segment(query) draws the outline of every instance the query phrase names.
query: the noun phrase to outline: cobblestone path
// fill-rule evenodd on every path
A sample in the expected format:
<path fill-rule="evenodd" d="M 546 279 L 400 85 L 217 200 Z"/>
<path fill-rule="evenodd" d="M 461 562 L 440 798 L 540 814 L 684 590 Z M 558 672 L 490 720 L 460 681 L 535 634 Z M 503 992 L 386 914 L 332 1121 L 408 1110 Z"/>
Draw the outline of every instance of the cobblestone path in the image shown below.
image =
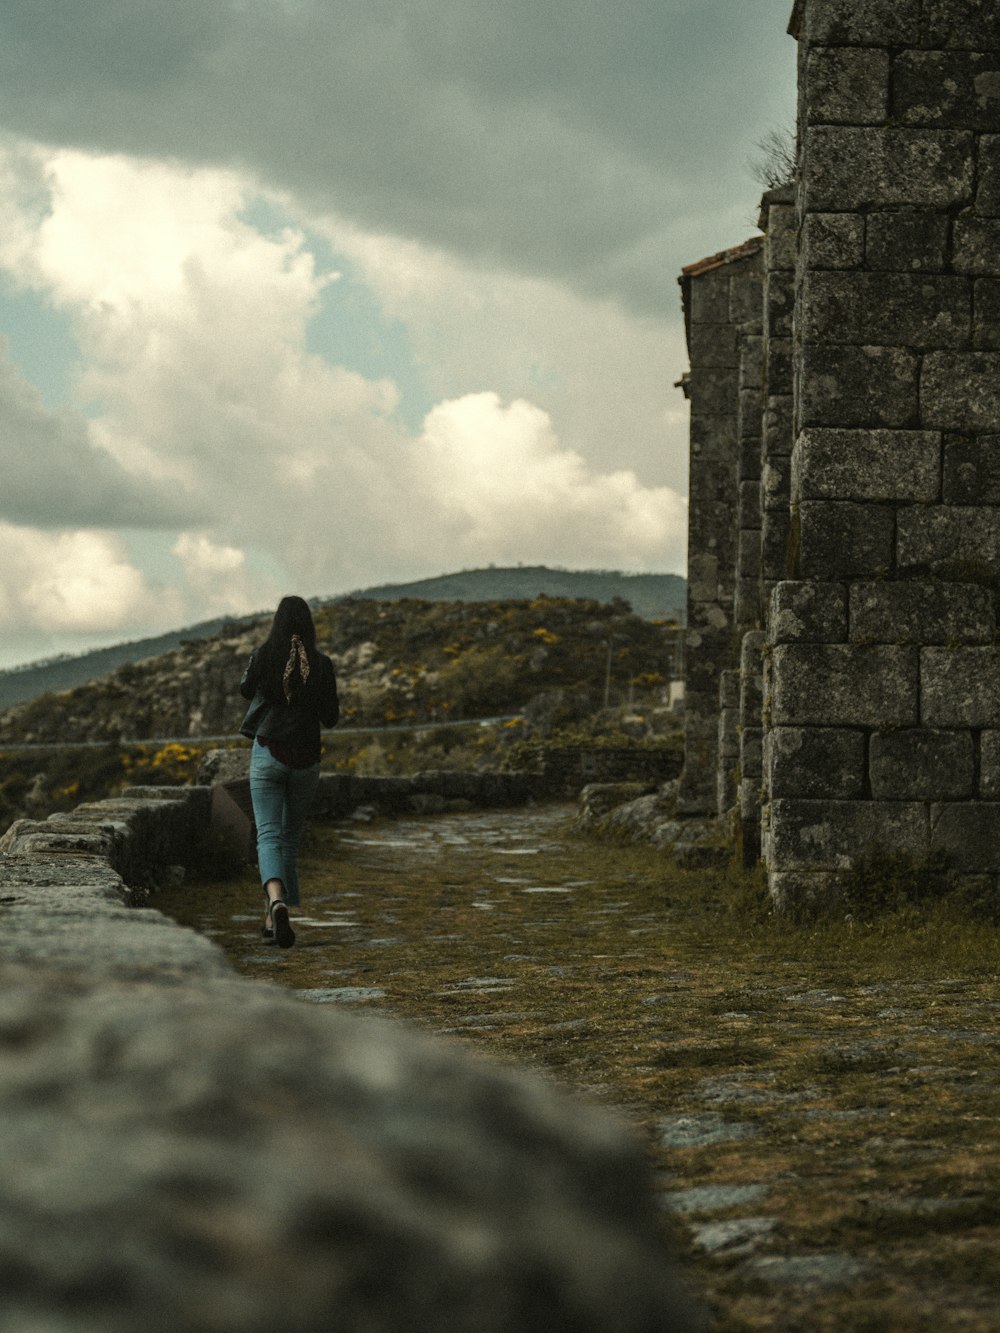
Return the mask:
<path fill-rule="evenodd" d="M 695 1284 L 716 1311 L 718 1330 L 1000 1330 L 1000 1052 L 996 971 L 981 962 L 962 975 L 936 976 L 933 965 L 901 979 L 878 958 L 847 975 L 835 941 L 752 930 L 726 910 L 726 887 L 709 875 L 680 875 L 647 849 L 607 848 L 569 834 L 570 807 L 350 823 L 312 830 L 304 858 L 305 907 L 294 916 L 298 945 L 286 952 L 260 942 L 259 890 L 251 878 L 161 894 L 156 905 L 218 939 L 240 971 L 290 987 L 306 1002 L 350 1004 L 388 1012 L 533 1068 L 622 1110 L 646 1137 L 655 1166 L 670 1244 L 681 1247 Z"/>

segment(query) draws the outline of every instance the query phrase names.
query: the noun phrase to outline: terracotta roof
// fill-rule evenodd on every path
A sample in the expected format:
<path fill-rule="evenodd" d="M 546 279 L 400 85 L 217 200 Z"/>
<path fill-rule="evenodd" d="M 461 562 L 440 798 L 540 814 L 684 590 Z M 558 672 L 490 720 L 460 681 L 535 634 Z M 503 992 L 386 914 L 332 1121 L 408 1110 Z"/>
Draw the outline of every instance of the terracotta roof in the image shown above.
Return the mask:
<path fill-rule="evenodd" d="M 708 272 L 752 256 L 759 252 L 763 246 L 764 236 L 753 236 L 740 245 L 721 251 L 682 268 L 680 281 L 689 278 L 698 277 Z"/>

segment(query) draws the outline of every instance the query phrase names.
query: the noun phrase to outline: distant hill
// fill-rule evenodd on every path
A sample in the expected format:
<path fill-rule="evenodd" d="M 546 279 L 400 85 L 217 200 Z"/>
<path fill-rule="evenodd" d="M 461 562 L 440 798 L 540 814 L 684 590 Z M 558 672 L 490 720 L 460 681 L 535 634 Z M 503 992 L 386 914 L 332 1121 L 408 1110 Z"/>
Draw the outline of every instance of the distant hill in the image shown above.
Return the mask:
<path fill-rule="evenodd" d="M 396 600 L 410 598 L 427 600 L 488 601 L 511 599 L 530 599 L 538 595 L 586 599 L 609 603 L 617 599 L 627 602 L 635 614 L 645 619 L 684 619 L 686 605 L 686 581 L 682 576 L 671 574 L 627 574 L 611 571 L 568 571 L 536 565 L 469 570 L 407 583 L 378 585 L 348 595 L 369 600 Z"/>
<path fill-rule="evenodd" d="M 539 595 L 588 599 L 608 604 L 618 598 L 628 603 L 635 614 L 645 619 L 683 619 L 686 602 L 686 582 L 680 575 L 626 574 L 606 571 L 571 571 L 519 566 L 465 571 L 407 583 L 381 585 L 336 597 L 311 599 L 316 606 L 327 606 L 349 599 L 368 600 L 485 601 L 529 599 Z M 47 693 L 59 693 L 107 675 L 123 666 L 157 657 L 180 648 L 185 643 L 235 635 L 270 617 L 269 609 L 240 618 L 216 618 L 158 636 L 131 641 L 75 656 L 63 656 L 0 672 L 0 710 Z"/>

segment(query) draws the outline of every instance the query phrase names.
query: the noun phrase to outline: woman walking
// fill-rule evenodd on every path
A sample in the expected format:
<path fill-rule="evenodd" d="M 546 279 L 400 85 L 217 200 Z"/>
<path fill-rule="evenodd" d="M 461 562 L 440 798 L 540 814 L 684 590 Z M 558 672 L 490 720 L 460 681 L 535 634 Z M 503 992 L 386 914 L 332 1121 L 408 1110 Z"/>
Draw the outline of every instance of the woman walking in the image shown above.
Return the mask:
<path fill-rule="evenodd" d="M 250 784 L 257 834 L 258 864 L 267 907 L 262 934 L 286 949 L 296 940 L 287 909 L 300 904 L 297 863 L 299 841 L 319 779 L 320 725 L 335 726 L 340 713 L 334 668 L 330 658 L 316 650 L 315 629 L 310 608 L 300 596 L 286 596 L 279 602 L 267 641 L 253 652 L 239 685 L 242 696 L 252 701 L 239 731 L 253 741 L 250 769 Z"/>

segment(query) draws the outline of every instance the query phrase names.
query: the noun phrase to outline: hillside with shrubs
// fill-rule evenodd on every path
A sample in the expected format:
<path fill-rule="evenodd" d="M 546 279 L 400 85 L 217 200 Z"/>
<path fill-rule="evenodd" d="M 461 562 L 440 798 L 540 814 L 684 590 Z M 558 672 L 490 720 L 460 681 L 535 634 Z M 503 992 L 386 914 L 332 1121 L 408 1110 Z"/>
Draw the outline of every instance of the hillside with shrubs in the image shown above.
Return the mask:
<path fill-rule="evenodd" d="M 665 712 L 666 690 L 673 671 L 674 625 L 641 619 L 623 603 L 540 596 L 532 599 L 473 602 L 346 600 L 316 610 L 318 646 L 335 661 L 342 702 L 341 724 L 327 742 L 326 767 L 372 772 L 406 771 L 414 767 L 493 765 L 524 752 L 525 743 L 557 734 L 642 741 L 657 730 L 649 719 Z M 0 747 L 89 741 L 93 749 L 47 752 L 10 749 L 0 755 L 0 825 L 24 811 L 64 808 L 80 799 L 138 782 L 167 783 L 193 780 L 204 737 L 241 743 L 237 730 L 245 708 L 237 686 L 251 650 L 267 636 L 268 617 L 182 646 L 150 660 L 126 664 L 88 684 L 40 697 L 0 712 Z M 460 724 L 477 718 L 506 718 L 506 724 L 472 730 Z"/>

